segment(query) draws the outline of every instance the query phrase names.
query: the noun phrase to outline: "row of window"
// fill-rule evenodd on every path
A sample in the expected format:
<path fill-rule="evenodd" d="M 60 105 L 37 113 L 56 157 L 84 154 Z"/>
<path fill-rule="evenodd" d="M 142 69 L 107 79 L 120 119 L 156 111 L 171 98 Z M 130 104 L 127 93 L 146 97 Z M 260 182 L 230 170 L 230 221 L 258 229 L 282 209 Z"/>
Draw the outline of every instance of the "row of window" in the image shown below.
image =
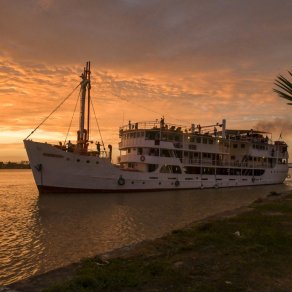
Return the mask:
<path fill-rule="evenodd" d="M 267 145 L 253 144 L 252 147 L 253 149 L 264 150 L 268 150 L 268 146 Z"/>
<path fill-rule="evenodd" d="M 159 140 L 160 138 L 160 132 L 158 131 L 146 131 L 146 136 L 144 131 L 137 131 L 133 132 L 125 133 L 123 135 L 124 140 L 125 139 L 145 137 L 150 140 Z M 166 141 L 182 141 L 182 135 L 166 132 L 162 132 L 161 135 L 161 140 Z M 214 144 L 214 138 L 202 137 L 192 137 L 194 136 L 188 137 L 190 143 Z M 229 148 L 230 146 L 235 149 L 239 148 L 243 149 L 247 146 L 246 145 L 245 143 L 231 143 L 225 142 L 224 145 L 225 147 Z M 253 149 L 264 150 L 268 150 L 268 145 L 254 144 L 252 146 Z M 190 149 L 194 149 L 195 151 L 195 145 L 189 145 Z"/>
<path fill-rule="evenodd" d="M 124 133 L 123 136 L 124 139 L 137 138 L 144 137 L 144 131 L 140 131 L 138 132 L 134 132 Z"/>
<path fill-rule="evenodd" d="M 212 175 L 234 175 L 253 176 L 260 176 L 264 174 L 265 170 L 261 169 L 248 169 L 228 168 L 224 168 L 204 167 L 199 167 L 187 166 L 189 167 L 184 167 L 184 170 L 186 174 L 193 174 Z"/>
<path fill-rule="evenodd" d="M 213 138 L 201 137 L 189 137 L 189 142 L 196 143 L 201 144 L 199 143 L 206 144 L 214 144 L 214 140 Z M 163 132 L 161 135 L 161 140 L 168 141 L 179 141 L 183 140 L 181 135 L 169 134 Z M 145 133 L 144 131 L 140 131 L 138 132 L 134 132 L 124 133 L 123 136 L 124 139 L 137 138 L 144 137 Z M 155 140 L 159 140 L 160 138 L 160 132 L 156 131 L 147 131 L 146 134 L 146 139 Z M 223 145 L 227 148 L 231 147 L 235 149 L 239 148 L 244 149 L 247 145 L 243 143 L 237 144 L 239 143 L 234 143 L 230 144 L 226 141 Z M 252 146 L 253 149 L 264 150 L 268 150 L 268 145 L 254 144 Z M 196 150 L 196 145 L 189 145 L 189 149 Z"/>
<path fill-rule="evenodd" d="M 264 174 L 265 170 L 263 169 L 253 169 L 227 168 L 203 167 L 191 166 L 187 166 L 185 167 L 184 168 L 184 173 L 187 174 L 210 175 L 232 175 L 255 176 L 260 176 Z M 180 166 L 176 165 L 163 165 L 160 169 L 160 173 L 166 173 L 181 174 L 182 170 Z M 156 164 L 149 164 L 148 167 L 148 171 L 151 172 L 155 171 L 158 167 L 158 165 Z M 128 163 L 128 168 L 135 168 L 136 163 Z"/>

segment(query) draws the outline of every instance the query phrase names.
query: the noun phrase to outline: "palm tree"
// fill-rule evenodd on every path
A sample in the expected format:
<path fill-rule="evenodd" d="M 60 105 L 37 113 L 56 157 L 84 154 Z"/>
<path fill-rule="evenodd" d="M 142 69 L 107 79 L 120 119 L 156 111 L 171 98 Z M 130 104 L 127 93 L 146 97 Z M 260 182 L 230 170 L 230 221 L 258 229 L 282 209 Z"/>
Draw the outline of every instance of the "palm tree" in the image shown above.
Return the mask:
<path fill-rule="evenodd" d="M 292 83 L 287 79 L 281 75 L 279 75 L 275 80 L 274 84 L 279 88 L 277 89 L 273 89 L 273 91 L 277 93 L 280 97 L 288 100 L 292 102 Z M 288 72 L 292 78 L 292 74 L 289 70 Z M 292 105 L 292 103 L 288 103 L 288 105 Z"/>

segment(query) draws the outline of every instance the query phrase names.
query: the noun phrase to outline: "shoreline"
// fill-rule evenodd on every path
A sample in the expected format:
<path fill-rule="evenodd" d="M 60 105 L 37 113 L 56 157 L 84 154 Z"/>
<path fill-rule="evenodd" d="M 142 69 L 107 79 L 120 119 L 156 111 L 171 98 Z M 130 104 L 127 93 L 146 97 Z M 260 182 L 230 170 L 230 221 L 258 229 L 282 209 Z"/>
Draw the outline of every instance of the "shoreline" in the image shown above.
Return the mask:
<path fill-rule="evenodd" d="M 287 200 L 292 194 L 291 190 L 280 193 L 275 193 L 267 194 L 263 199 L 259 199 L 247 206 L 243 206 L 235 209 L 222 212 L 191 223 L 180 229 L 168 233 L 158 238 L 151 240 L 145 240 L 141 242 L 122 247 L 106 253 L 100 254 L 92 258 L 82 260 L 78 262 L 46 272 L 46 273 L 33 276 L 29 278 L 4 286 L 13 291 L 41 291 L 57 284 L 63 285 L 64 282 L 71 281 L 87 262 L 94 261 L 97 266 L 106 266 L 113 261 L 119 260 L 126 261 L 134 259 L 139 261 L 146 258 L 146 261 L 154 258 L 161 257 L 161 252 L 156 250 L 158 245 L 158 250 L 165 248 L 169 245 L 174 235 L 187 232 L 190 230 L 204 229 L 208 225 L 219 224 L 225 220 L 229 220 L 233 218 L 238 218 L 254 211 L 254 205 L 263 205 L 275 202 L 279 202 Z M 184 242 L 178 242 L 177 245 L 184 245 Z M 181 261 L 177 261 L 177 265 L 181 266 Z M 188 246 L 182 247 L 188 249 Z M 56 292 L 60 290 L 52 290 Z"/>

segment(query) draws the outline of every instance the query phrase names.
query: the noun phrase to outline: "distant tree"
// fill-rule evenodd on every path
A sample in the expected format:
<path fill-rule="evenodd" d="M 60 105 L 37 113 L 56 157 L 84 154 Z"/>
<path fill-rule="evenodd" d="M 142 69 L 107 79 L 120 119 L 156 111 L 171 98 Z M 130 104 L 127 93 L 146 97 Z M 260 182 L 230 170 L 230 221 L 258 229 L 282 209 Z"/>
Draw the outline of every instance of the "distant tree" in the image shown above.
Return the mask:
<path fill-rule="evenodd" d="M 282 98 L 289 100 L 291 102 L 292 102 L 292 84 L 288 79 L 281 75 L 279 75 L 275 80 L 274 84 L 279 88 L 273 89 L 274 93 L 275 92 Z M 292 74 L 289 70 L 288 72 L 292 78 Z M 292 105 L 292 103 L 287 103 L 289 104 L 287 105 Z"/>

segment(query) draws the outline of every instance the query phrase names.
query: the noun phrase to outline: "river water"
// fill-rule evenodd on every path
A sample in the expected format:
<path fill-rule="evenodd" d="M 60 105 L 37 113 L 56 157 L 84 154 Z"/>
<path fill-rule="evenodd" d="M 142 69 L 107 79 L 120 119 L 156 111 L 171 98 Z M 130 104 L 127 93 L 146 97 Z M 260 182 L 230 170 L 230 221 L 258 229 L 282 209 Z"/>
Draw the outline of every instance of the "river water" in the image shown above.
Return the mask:
<path fill-rule="evenodd" d="M 192 222 L 223 211 L 233 209 L 250 203 L 260 197 L 264 197 L 272 191 L 279 192 L 292 189 L 292 180 L 287 180 L 283 185 L 221 189 L 215 189 L 119 194 L 67 194 L 39 195 L 30 170 L 0 170 L 0 285 L 8 284 L 77 261 L 82 258 L 91 256 L 146 239 L 151 239 Z"/>

